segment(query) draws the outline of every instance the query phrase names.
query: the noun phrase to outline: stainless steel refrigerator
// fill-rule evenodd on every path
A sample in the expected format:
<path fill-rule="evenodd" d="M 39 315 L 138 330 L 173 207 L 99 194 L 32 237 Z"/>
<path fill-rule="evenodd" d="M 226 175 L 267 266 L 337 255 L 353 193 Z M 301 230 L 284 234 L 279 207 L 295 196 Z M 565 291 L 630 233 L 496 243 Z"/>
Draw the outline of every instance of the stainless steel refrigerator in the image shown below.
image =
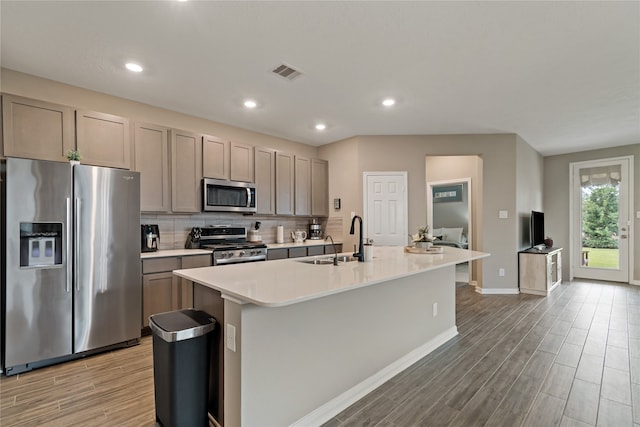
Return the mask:
<path fill-rule="evenodd" d="M 2 230 L 4 263 L 2 282 L 2 365 L 7 375 L 85 355 L 96 351 L 139 343 L 141 327 L 140 225 L 140 194 L 139 173 L 123 170 L 55 162 L 9 158 L 2 164 L 3 202 L 3 219 Z"/>

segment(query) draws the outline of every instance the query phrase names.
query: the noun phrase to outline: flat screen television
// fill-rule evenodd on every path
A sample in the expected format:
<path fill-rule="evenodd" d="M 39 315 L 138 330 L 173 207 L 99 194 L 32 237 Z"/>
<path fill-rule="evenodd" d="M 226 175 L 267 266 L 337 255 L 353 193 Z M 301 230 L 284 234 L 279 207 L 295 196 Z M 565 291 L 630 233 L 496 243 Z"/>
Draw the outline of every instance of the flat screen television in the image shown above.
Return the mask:
<path fill-rule="evenodd" d="M 544 240 L 545 240 L 544 221 L 544 213 L 537 211 L 532 211 L 530 221 L 530 233 L 531 247 L 541 249 L 545 247 Z"/>

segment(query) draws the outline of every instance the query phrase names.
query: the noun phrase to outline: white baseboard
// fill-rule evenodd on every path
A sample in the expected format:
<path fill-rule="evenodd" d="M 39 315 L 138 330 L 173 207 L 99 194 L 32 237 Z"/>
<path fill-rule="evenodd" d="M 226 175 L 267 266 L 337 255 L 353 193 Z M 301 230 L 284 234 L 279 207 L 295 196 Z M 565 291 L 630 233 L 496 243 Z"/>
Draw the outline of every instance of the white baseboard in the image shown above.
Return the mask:
<path fill-rule="evenodd" d="M 477 292 L 484 295 L 495 295 L 499 294 L 504 295 L 516 295 L 520 293 L 519 289 L 517 288 L 476 288 L 476 292 Z"/>
<path fill-rule="evenodd" d="M 640 286 L 640 280 L 631 280 L 629 283 L 633 285 L 637 285 Z"/>
<path fill-rule="evenodd" d="M 453 326 L 416 349 L 387 366 L 368 378 L 291 424 L 296 427 L 320 426 L 359 400 L 396 375 L 409 367 L 419 360 L 427 355 L 458 334 L 457 327 Z"/>

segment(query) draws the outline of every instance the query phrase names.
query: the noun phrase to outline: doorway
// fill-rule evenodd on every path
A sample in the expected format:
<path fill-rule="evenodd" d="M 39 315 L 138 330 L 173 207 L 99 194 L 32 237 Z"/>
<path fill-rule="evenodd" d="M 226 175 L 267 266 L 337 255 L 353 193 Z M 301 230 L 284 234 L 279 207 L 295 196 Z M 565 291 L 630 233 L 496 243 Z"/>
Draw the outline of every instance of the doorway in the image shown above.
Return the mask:
<path fill-rule="evenodd" d="M 408 206 L 407 171 L 403 172 L 364 172 L 364 210 L 365 236 L 373 240 L 375 245 L 396 246 L 403 246 L 407 244 L 408 238 Z"/>
<path fill-rule="evenodd" d="M 431 233 L 437 240 L 433 244 L 468 249 L 472 249 L 472 206 L 471 177 L 448 180 L 427 182 L 427 221 L 431 226 Z M 465 263 L 456 265 L 456 283 L 465 284 L 470 283 L 472 275 L 471 264 Z"/>
<path fill-rule="evenodd" d="M 571 207 L 571 254 L 572 276 L 586 279 L 603 280 L 629 283 L 630 256 L 631 216 L 629 200 L 633 190 L 632 156 L 618 158 L 572 163 L 571 167 L 572 185 Z"/>

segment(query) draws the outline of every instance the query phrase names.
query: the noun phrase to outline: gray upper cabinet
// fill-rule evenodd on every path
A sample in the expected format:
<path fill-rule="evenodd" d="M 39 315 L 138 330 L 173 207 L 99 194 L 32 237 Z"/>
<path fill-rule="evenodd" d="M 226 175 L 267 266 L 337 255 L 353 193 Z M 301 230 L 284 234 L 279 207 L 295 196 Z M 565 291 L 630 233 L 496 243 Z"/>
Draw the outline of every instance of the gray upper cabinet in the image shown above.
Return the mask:
<path fill-rule="evenodd" d="M 229 141 L 225 141 L 219 138 L 207 135 L 204 135 L 202 143 L 203 159 L 203 176 L 208 178 L 225 179 L 230 179 L 230 152 L 231 146 Z"/>
<path fill-rule="evenodd" d="M 128 169 L 131 167 L 130 158 L 131 150 L 130 146 L 131 132 L 129 120 L 123 117 L 97 112 L 78 110 L 76 114 L 76 135 L 77 149 L 81 154 L 83 163 L 100 166 Z"/>
<path fill-rule="evenodd" d="M 294 156 L 289 153 L 277 151 L 275 157 L 276 155 L 276 215 L 293 215 L 294 211 Z"/>
<path fill-rule="evenodd" d="M 234 181 L 250 182 L 254 182 L 254 148 L 253 146 L 237 142 L 231 142 L 230 163 L 230 179 Z"/>
<path fill-rule="evenodd" d="M 299 156 L 295 156 L 295 200 L 294 211 L 295 215 L 306 216 L 311 215 L 311 159 Z"/>
<path fill-rule="evenodd" d="M 255 147 L 255 178 L 257 205 L 257 214 L 275 214 L 275 195 L 276 191 L 275 178 L 275 150 L 261 147 Z"/>
<path fill-rule="evenodd" d="M 65 155 L 67 150 L 75 148 L 74 110 L 70 107 L 4 94 L 2 98 L 3 140 L 3 152 L 5 156 L 57 161 L 67 161 Z"/>
<path fill-rule="evenodd" d="M 141 212 L 171 212 L 169 152 L 168 128 L 150 124 L 136 123 L 134 135 L 134 169 L 140 173 L 141 201 Z"/>
<path fill-rule="evenodd" d="M 176 130 L 171 130 L 171 145 L 172 167 L 171 171 L 172 179 L 172 212 L 187 212 L 196 213 L 201 211 L 202 161 L 202 135 L 193 133 Z"/>
<path fill-rule="evenodd" d="M 314 216 L 329 216 L 328 174 L 328 161 L 319 159 L 311 159 L 311 214 Z"/>

